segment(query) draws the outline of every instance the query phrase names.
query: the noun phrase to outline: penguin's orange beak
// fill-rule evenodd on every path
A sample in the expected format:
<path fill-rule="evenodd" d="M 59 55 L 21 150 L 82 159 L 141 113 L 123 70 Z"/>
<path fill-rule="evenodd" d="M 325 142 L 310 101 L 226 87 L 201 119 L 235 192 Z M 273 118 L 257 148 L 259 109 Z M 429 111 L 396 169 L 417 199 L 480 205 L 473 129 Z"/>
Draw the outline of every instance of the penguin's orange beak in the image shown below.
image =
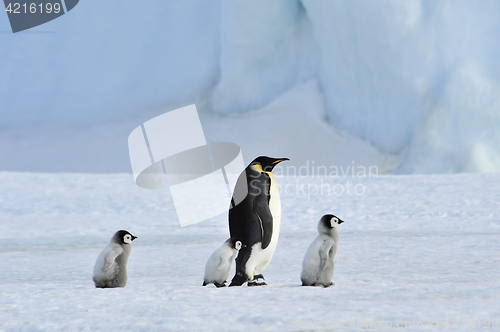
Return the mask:
<path fill-rule="evenodd" d="M 283 161 L 287 161 L 291 159 L 285 158 L 281 158 L 283 159 L 279 159 L 273 162 L 272 161 L 272 165 L 276 164 Z"/>

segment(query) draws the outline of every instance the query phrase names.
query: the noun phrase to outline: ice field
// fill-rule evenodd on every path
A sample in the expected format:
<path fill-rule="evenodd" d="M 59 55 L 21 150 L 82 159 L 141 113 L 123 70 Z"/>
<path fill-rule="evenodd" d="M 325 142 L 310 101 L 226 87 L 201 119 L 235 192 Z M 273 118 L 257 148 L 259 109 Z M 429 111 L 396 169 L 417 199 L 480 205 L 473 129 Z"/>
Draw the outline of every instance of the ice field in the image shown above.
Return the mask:
<path fill-rule="evenodd" d="M 500 174 L 421 175 L 366 177 L 279 177 L 283 215 L 280 239 L 273 260 L 264 272 L 268 286 L 217 288 L 213 286 L 202 287 L 204 265 L 209 256 L 228 236 L 227 217 L 222 215 L 192 226 L 180 228 L 168 191 L 145 190 L 134 185 L 131 174 L 53 174 L 0 172 L 0 257 L 3 267 L 0 271 L 0 331 L 36 331 L 59 330 L 81 331 L 126 330 L 134 331 L 197 330 L 237 331 L 241 330 L 300 331 L 328 329 L 344 323 L 344 329 L 377 328 L 378 324 L 418 324 L 409 329 L 445 329 L 444 322 L 467 331 L 461 324 L 471 324 L 477 328 L 488 321 L 491 326 L 500 319 L 500 255 L 500 207 L 498 203 Z M 315 237 L 317 221 L 324 213 L 332 213 L 347 221 L 338 227 L 340 239 L 334 277 L 335 286 L 326 289 L 300 286 L 301 261 L 309 245 Z M 126 229 L 136 236 L 128 265 L 129 277 L 127 286 L 122 289 L 95 289 L 91 278 L 94 261 L 117 229 Z"/>
<path fill-rule="evenodd" d="M 271 1 L 195 0 L 177 1 L 151 0 L 139 11 L 135 1 L 123 0 L 119 3 L 87 0 L 63 17 L 28 31 L 11 34 L 7 15 L 0 15 L 0 63 L 9 64 L 0 68 L 0 115 L 0 170 L 38 172 L 129 172 L 126 147 L 120 145 L 137 125 L 165 112 L 194 103 L 204 112 L 229 117 L 263 109 L 292 88 L 309 80 L 318 81 L 321 104 L 302 110 L 311 117 L 304 126 L 289 128 L 287 136 L 322 131 L 325 124 L 366 142 L 387 155 L 407 155 L 397 170 L 401 174 L 423 174 L 500 171 L 500 62 L 500 1 L 483 0 L 480 5 L 468 0 L 391 0 L 366 3 L 362 1 L 277 0 Z M 313 148 L 314 155 L 308 159 L 329 158 L 328 164 L 338 163 L 338 154 L 321 155 Z M 40 158 L 40 147 L 53 146 L 46 158 Z M 285 112 L 281 120 L 295 119 L 296 112 Z M 263 136 L 257 128 L 249 131 L 254 135 Z M 278 121 L 276 126 L 287 127 Z M 365 148 L 353 150 L 363 153 Z"/>

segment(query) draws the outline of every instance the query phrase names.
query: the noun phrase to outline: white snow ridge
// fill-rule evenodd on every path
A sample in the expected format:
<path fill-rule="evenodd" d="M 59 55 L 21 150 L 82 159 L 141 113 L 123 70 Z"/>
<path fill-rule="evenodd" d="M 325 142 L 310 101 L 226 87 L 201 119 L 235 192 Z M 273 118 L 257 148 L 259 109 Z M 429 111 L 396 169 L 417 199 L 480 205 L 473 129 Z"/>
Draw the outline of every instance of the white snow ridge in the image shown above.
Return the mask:
<path fill-rule="evenodd" d="M 39 27 L 41 34 L 1 34 L 0 62 L 10 64 L 2 70 L 0 94 L 0 169 L 12 171 L 85 172 L 130 172 L 126 146 L 122 143 L 138 124 L 171 110 L 194 103 L 211 115 L 220 114 L 219 123 L 213 125 L 213 133 L 230 131 L 231 118 L 265 109 L 272 113 L 271 104 L 287 92 L 297 91 L 303 83 L 312 80 L 317 82 L 317 97 L 302 102 L 301 115 L 311 118 L 304 121 L 295 110 L 281 109 L 279 121 L 272 122 L 285 137 L 293 139 L 290 144 L 310 160 L 322 159 L 333 165 L 345 154 L 364 154 L 365 147 L 327 150 L 314 148 L 316 141 L 302 140 L 299 146 L 294 138 L 325 131 L 330 138 L 336 130 L 372 146 L 389 159 L 398 155 L 404 158 L 393 171 L 402 174 L 413 174 L 500 171 L 500 47 L 500 1 L 483 0 L 480 7 L 470 0 L 394 0 L 370 2 L 343 0 L 334 1 L 300 0 L 209 1 L 197 0 L 185 2 L 150 0 L 149 7 L 156 10 L 139 11 L 131 3 L 114 10 L 115 4 L 99 2 L 83 1 L 70 14 Z M 261 148 L 249 142 L 265 137 L 260 129 L 260 125 L 246 126 L 245 138 L 251 150 Z M 8 30 L 8 16 L 0 14 L 0 28 Z M 237 132 L 227 141 L 242 140 Z M 247 156 L 248 161 L 262 153 Z M 208 133 L 208 124 L 202 123 Z"/>

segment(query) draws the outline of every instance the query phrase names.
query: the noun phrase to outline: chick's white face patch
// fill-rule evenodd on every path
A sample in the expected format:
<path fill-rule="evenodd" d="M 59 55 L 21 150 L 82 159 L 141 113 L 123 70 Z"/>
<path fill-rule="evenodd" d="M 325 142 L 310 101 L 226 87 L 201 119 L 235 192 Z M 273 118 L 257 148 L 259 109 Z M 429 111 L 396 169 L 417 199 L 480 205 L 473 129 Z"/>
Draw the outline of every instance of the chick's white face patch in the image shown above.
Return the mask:
<path fill-rule="evenodd" d="M 331 227 L 333 228 L 339 225 L 338 224 L 339 219 L 335 217 L 332 217 L 331 222 Z"/>
<path fill-rule="evenodd" d="M 125 242 L 123 243 L 131 244 L 132 240 L 132 238 L 130 234 L 126 234 L 124 237 L 123 241 Z"/>
<path fill-rule="evenodd" d="M 235 248 L 236 250 L 240 250 L 242 246 L 242 245 L 241 241 L 237 241 L 235 244 Z"/>

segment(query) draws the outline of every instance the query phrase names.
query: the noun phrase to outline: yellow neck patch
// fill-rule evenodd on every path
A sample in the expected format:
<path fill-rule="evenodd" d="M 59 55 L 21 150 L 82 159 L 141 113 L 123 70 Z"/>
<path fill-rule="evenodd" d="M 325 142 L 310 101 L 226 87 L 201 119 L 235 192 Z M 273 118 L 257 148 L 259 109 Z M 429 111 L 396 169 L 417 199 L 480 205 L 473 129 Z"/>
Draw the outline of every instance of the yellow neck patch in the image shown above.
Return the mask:
<path fill-rule="evenodd" d="M 263 169 L 261 165 L 257 164 L 251 166 L 254 170 L 259 172 L 263 172 Z"/>

